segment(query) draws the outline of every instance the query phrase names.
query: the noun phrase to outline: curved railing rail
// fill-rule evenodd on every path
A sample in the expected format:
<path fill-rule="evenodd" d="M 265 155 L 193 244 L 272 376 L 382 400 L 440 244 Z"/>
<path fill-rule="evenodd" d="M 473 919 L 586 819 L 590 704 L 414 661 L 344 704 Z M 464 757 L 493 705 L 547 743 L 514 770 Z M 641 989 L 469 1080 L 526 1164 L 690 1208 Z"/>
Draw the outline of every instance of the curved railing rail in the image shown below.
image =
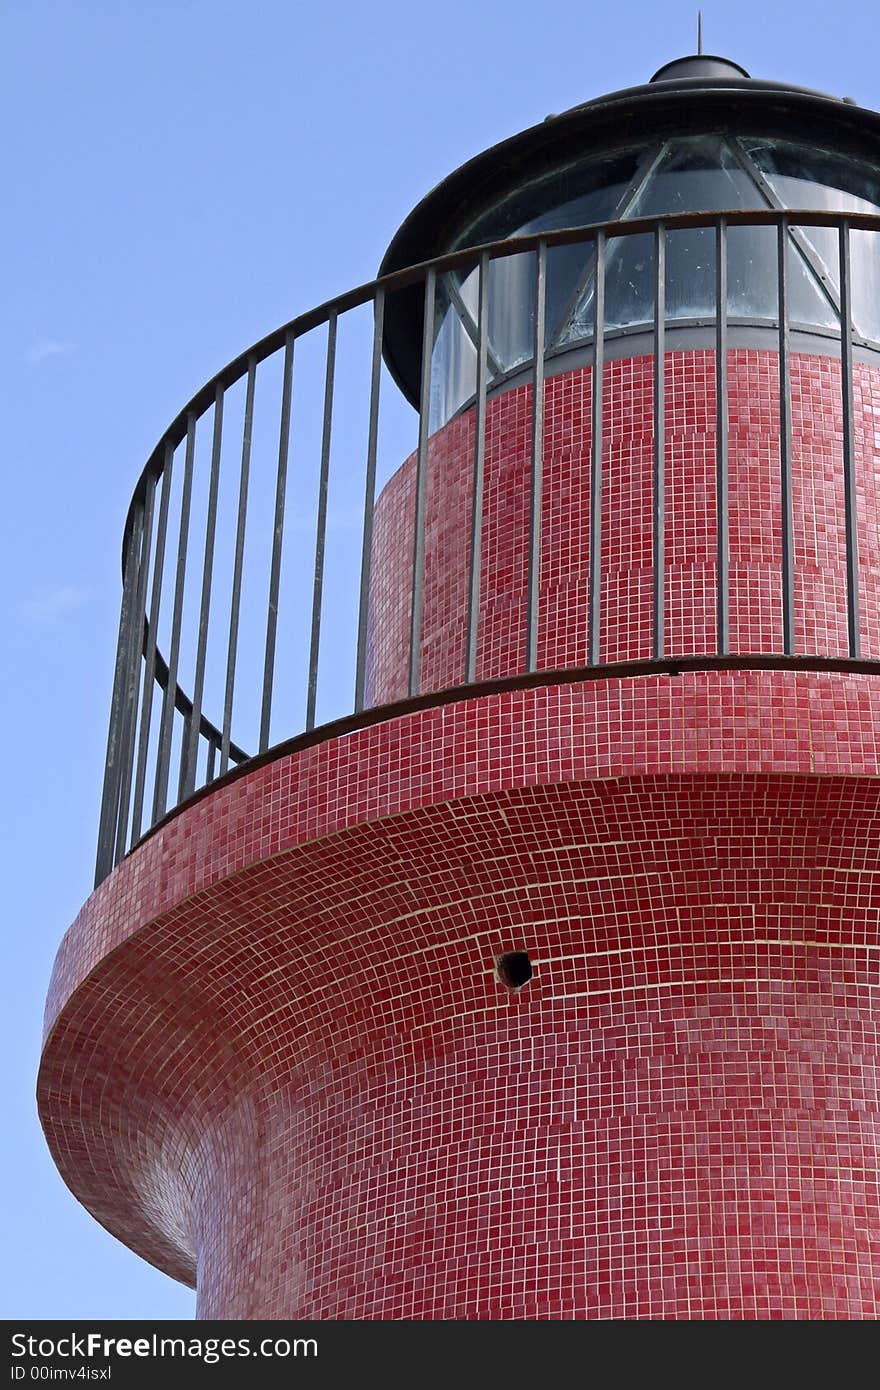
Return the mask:
<path fill-rule="evenodd" d="M 162 436 L 141 474 L 129 508 L 123 540 L 123 591 L 99 834 L 96 883 L 155 825 L 203 786 L 298 733 L 371 722 L 365 686 L 375 503 L 379 490 L 410 453 L 416 456 L 408 658 L 410 698 L 419 698 L 432 360 L 442 286 L 475 271 L 477 289 L 470 331 L 475 349 L 475 381 L 468 401 L 475 418 L 467 628 L 460 686 L 475 683 L 481 564 L 481 537 L 487 398 L 503 379 L 524 372 L 533 383 L 526 609 L 520 671 L 535 674 L 538 662 L 544 383 L 554 366 L 546 332 L 547 262 L 557 248 L 583 245 L 591 261 L 590 324 L 581 335 L 599 383 L 609 342 L 623 333 L 649 332 L 654 363 L 653 660 L 664 666 L 664 457 L 663 381 L 670 328 L 708 329 L 715 351 L 717 399 L 726 403 L 728 334 L 746 321 L 728 311 L 728 234 L 737 227 L 768 228 L 776 249 L 771 311 L 748 320 L 774 332 L 779 364 L 782 561 L 782 650 L 765 654 L 771 663 L 830 655 L 799 648 L 793 607 L 789 374 L 792 332 L 826 337 L 828 351 L 840 357 L 843 431 L 840 451 L 846 544 L 847 660 L 853 669 L 874 669 L 861 659 L 853 420 L 854 354 L 880 352 L 879 334 L 866 333 L 853 314 L 854 289 L 864 296 L 873 286 L 853 283 L 853 236 L 878 238 L 878 216 L 769 210 L 646 218 L 522 237 L 464 250 L 361 286 L 287 323 L 228 364 L 191 399 Z M 531 356 L 507 371 L 489 344 L 489 289 L 492 264 L 512 256 L 532 257 Z M 666 253 L 674 235 L 709 230 L 714 246 L 714 312 L 672 322 L 667 313 Z M 606 266 L 617 240 L 648 234 L 651 245 L 651 318 L 612 328 L 605 313 Z M 392 389 L 382 355 L 386 317 L 398 294 L 422 299 L 419 410 Z M 600 662 L 603 428 L 601 391 L 593 391 L 590 584 L 585 670 L 614 674 L 618 667 Z M 813 264 L 841 326 L 797 324 L 790 312 L 791 257 L 811 255 L 804 228 L 832 229 L 837 265 Z M 717 499 L 716 650 L 711 660 L 729 658 L 727 410 L 717 411 L 716 461 Z M 202 562 L 195 572 L 189 558 L 194 545 Z"/>

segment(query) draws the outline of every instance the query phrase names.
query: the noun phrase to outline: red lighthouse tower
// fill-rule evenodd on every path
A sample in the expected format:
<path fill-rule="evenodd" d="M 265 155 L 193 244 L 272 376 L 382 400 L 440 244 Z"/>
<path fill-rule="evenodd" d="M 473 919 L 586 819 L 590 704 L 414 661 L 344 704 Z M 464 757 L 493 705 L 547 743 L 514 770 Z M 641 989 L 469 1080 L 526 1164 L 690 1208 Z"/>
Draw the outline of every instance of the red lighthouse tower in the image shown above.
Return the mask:
<path fill-rule="evenodd" d="M 65 1180 L 100 1221 L 148 1260 L 197 1288 L 202 1318 L 875 1318 L 880 1312 L 877 995 L 880 957 L 880 538 L 880 115 L 814 92 L 752 79 L 734 63 L 702 55 L 667 65 L 648 84 L 587 102 L 475 158 L 433 191 L 399 229 L 376 281 L 295 320 L 232 362 L 195 396 L 161 438 L 135 490 L 123 544 L 123 597 L 95 890 L 63 942 L 51 984 L 38 1097 L 48 1142 Z M 388 374 L 417 417 L 410 456 L 387 466 Z M 358 499 L 359 535 L 331 564 L 334 495 Z M 322 703 L 349 634 L 351 694 L 341 712 Z"/>

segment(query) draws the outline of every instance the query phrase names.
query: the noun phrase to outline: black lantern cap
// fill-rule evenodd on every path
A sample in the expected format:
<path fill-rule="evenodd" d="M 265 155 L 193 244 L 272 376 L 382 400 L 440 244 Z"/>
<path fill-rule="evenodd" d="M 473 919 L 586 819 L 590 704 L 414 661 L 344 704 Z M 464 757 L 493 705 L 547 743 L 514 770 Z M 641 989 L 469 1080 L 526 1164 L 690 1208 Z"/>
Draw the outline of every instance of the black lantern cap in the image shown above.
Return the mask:
<path fill-rule="evenodd" d="M 880 114 L 857 106 L 851 100 L 788 84 L 752 78 L 741 65 L 720 56 L 697 54 L 676 59 L 662 66 L 646 84 L 606 94 L 546 119 L 475 156 L 437 185 L 405 219 L 385 254 L 379 272 L 381 276 L 437 257 L 458 247 L 464 231 L 484 212 L 515 190 L 584 154 L 608 152 L 665 138 L 717 132 L 809 139 L 829 148 L 880 163 Z M 390 295 L 386 306 L 383 351 L 385 363 L 408 400 L 418 405 L 420 385 L 423 289 L 418 285 Z"/>

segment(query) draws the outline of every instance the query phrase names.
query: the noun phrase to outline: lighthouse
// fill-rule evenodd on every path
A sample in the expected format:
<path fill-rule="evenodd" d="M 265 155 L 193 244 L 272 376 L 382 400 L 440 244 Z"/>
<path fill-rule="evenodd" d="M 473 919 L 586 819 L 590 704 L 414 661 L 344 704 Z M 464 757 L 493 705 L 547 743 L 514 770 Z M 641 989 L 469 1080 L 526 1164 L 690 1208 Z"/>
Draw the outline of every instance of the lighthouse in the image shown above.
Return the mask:
<path fill-rule="evenodd" d="M 61 943 L 49 991 L 38 1093 L 45 1136 L 63 1178 L 96 1219 L 147 1260 L 198 1291 L 198 1317 L 213 1319 L 876 1319 L 880 1239 L 877 1073 L 880 930 L 880 116 L 839 97 L 752 77 L 735 62 L 701 53 L 666 64 L 647 83 L 590 100 L 477 155 L 428 194 L 393 237 L 377 279 L 293 320 L 227 364 L 170 423 L 137 479 L 123 537 L 121 608 L 94 892 Z M 339 569 L 331 571 L 333 496 L 345 494 L 358 514 Z M 410 447 L 388 455 L 388 400 L 411 425 Z M 349 682 L 330 718 L 322 696 L 339 666 Z"/>

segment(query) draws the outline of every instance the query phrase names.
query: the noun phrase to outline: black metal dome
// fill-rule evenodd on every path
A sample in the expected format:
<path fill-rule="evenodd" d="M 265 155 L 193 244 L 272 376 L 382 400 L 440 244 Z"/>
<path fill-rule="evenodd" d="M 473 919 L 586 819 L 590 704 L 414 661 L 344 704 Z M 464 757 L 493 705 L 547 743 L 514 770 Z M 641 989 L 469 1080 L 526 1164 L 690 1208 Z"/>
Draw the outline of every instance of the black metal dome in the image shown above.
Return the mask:
<path fill-rule="evenodd" d="M 715 55 L 708 55 L 700 53 L 673 60 L 661 67 L 650 80 L 651 83 L 696 78 L 706 80 L 729 77 L 751 79 L 748 71 L 731 60 Z"/>

